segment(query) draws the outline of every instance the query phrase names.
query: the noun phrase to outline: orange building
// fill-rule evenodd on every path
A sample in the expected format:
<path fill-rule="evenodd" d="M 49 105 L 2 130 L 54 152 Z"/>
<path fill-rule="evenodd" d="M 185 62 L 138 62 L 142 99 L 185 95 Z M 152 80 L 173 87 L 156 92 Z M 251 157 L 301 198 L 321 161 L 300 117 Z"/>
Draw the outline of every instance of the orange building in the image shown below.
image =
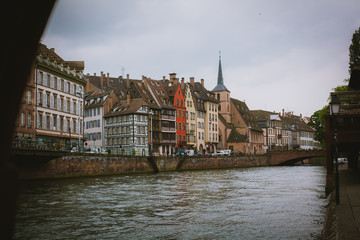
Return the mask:
<path fill-rule="evenodd" d="M 170 76 L 170 83 L 167 89 L 170 100 L 173 100 L 173 104 L 176 109 L 176 131 L 177 141 L 176 146 L 177 150 L 186 148 L 187 147 L 186 142 L 186 108 L 184 95 L 178 80 L 175 73 L 171 73 Z"/>

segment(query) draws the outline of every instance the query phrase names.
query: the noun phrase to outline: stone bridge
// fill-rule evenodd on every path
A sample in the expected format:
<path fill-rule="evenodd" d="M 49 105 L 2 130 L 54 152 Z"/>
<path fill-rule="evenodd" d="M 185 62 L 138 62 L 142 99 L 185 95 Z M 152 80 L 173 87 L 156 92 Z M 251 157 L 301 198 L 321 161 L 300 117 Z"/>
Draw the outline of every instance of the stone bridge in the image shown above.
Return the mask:
<path fill-rule="evenodd" d="M 325 156 L 325 151 L 323 150 L 303 150 L 301 151 L 274 151 L 270 152 L 269 161 L 269 165 L 291 165 L 299 161 L 301 161 L 307 159 L 316 157 Z"/>

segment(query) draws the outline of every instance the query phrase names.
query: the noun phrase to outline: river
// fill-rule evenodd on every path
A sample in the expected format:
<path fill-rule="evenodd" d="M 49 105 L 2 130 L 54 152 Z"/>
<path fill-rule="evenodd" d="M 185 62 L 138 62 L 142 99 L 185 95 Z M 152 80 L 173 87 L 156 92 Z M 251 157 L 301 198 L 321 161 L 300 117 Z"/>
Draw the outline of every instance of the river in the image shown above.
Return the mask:
<path fill-rule="evenodd" d="M 295 166 L 293 167 L 267 167 L 221 170 L 175 172 L 139 175 L 130 175 L 60 180 L 32 181 L 22 182 L 16 219 L 15 239 L 180 239 L 319 239 L 321 233 L 327 202 L 324 195 L 326 168 L 313 166 Z"/>

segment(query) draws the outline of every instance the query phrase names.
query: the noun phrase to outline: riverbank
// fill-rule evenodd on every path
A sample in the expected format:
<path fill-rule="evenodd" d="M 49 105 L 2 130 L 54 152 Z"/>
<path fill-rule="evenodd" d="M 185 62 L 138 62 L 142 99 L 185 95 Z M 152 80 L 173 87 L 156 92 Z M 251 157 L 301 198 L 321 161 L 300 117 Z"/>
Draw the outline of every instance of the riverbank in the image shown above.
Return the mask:
<path fill-rule="evenodd" d="M 322 239 L 360 239 L 360 174 L 352 169 L 348 169 L 346 165 L 339 167 L 339 176 L 340 202 L 337 206 L 335 202 L 334 191 L 329 196 L 329 202 L 326 215 L 322 233 Z"/>
<path fill-rule="evenodd" d="M 205 157 L 132 157 L 105 155 L 67 155 L 48 161 L 20 161 L 15 163 L 20 179 L 24 180 L 29 179 L 69 178 L 74 177 L 81 177 L 109 175 L 137 173 L 149 173 L 167 171 L 202 170 L 207 169 L 240 168 L 260 166 L 269 166 L 269 158 L 267 155 L 257 156 L 245 156 L 241 157 L 237 156 Z"/>

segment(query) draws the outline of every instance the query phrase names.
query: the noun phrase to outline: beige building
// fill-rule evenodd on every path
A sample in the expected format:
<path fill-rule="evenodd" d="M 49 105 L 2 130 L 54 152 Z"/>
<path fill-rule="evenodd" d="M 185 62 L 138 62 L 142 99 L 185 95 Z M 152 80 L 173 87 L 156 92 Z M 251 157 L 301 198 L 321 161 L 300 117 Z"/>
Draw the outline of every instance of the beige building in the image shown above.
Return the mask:
<path fill-rule="evenodd" d="M 197 141 L 197 112 L 195 106 L 194 99 L 191 92 L 189 83 L 186 83 L 184 87 L 184 92 L 186 108 L 186 127 L 187 141 L 187 145 L 189 149 L 194 149 L 198 150 Z M 193 79 L 190 81 L 194 82 L 194 78 L 190 78 Z M 202 117 L 202 123 L 204 119 Z M 182 81 L 182 86 L 183 84 L 183 79 Z M 201 138 L 201 134 L 199 134 L 200 136 Z"/>
<path fill-rule="evenodd" d="M 56 53 L 54 49 L 49 49 L 44 45 L 40 43 L 39 50 L 39 54 L 36 59 L 36 64 L 34 73 L 36 81 L 35 85 L 36 93 L 35 118 L 36 132 L 35 131 L 37 141 L 42 143 L 49 147 L 64 149 L 69 149 L 78 146 L 80 141 L 80 148 L 82 148 L 83 142 L 83 101 L 84 87 L 86 83 L 83 73 L 84 65 L 84 61 L 65 61 Z"/>

